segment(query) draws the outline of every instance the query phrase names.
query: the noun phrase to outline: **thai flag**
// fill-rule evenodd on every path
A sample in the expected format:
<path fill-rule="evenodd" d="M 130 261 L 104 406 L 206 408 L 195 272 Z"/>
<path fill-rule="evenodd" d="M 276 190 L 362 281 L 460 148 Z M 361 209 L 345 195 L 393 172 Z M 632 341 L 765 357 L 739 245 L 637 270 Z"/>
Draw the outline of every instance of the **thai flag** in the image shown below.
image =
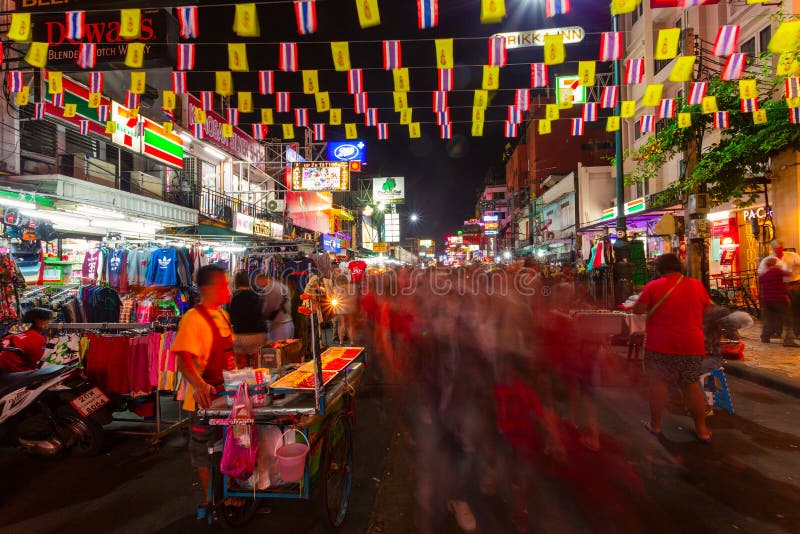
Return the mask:
<path fill-rule="evenodd" d="M 759 110 L 758 99 L 755 98 L 751 99 L 740 99 L 740 108 L 742 113 L 753 113 Z"/>
<path fill-rule="evenodd" d="M 177 44 L 177 61 L 176 70 L 193 70 L 195 65 L 195 44 Z"/>
<path fill-rule="evenodd" d="M 707 92 L 708 86 L 708 82 L 694 82 L 690 90 L 689 103 L 691 105 L 700 105 L 705 97 Z"/>
<path fill-rule="evenodd" d="M 286 72 L 295 72 L 298 68 L 298 60 L 297 43 L 280 43 L 279 52 L 279 70 Z"/>
<path fill-rule="evenodd" d="M 233 126 L 238 126 L 239 120 L 239 112 L 238 108 L 227 108 L 227 122 Z"/>
<path fill-rule="evenodd" d="M 87 120 L 80 120 L 79 123 L 80 131 L 80 135 L 83 136 L 88 136 L 89 134 L 89 121 Z"/>
<path fill-rule="evenodd" d="M 178 94 L 185 94 L 187 91 L 187 72 L 172 72 L 172 89 L 173 93 Z"/>
<path fill-rule="evenodd" d="M 800 96 L 800 78 L 796 77 L 787 77 L 785 80 L 785 98 L 795 98 Z"/>
<path fill-rule="evenodd" d="M 201 94 L 201 106 L 203 111 L 209 112 L 207 111 L 213 111 L 214 107 L 214 95 L 213 91 L 201 91 L 200 96 Z"/>
<path fill-rule="evenodd" d="M 507 121 L 517 124 L 521 123 L 523 119 L 523 111 L 515 106 L 511 105 L 513 106 L 508 106 L 507 110 Z"/>
<path fill-rule="evenodd" d="M 556 15 L 561 15 L 569 13 L 571 8 L 570 4 L 570 0 L 546 0 L 546 17 L 550 18 Z"/>
<path fill-rule="evenodd" d="M 401 45 L 400 41 L 392 40 L 390 41 L 383 41 L 383 66 L 384 70 L 390 70 L 402 68 Z"/>
<path fill-rule="evenodd" d="M 674 118 L 676 110 L 676 106 L 675 99 L 662 99 L 659 108 L 659 112 L 658 114 L 659 118 Z"/>
<path fill-rule="evenodd" d="M 268 130 L 268 126 L 263 124 L 252 124 L 252 137 L 257 140 L 264 140 L 266 136 Z"/>
<path fill-rule="evenodd" d="M 52 97 L 52 104 L 54 107 L 63 108 L 64 106 L 64 94 L 62 91 L 61 93 L 53 94 Z"/>
<path fill-rule="evenodd" d="M 363 73 L 362 69 L 352 69 L 348 71 L 348 92 L 351 94 L 355 94 L 363 92 Z"/>
<path fill-rule="evenodd" d="M 601 104 L 603 108 L 613 108 L 616 106 L 618 98 L 618 86 L 606 86 L 603 90 L 601 98 Z"/>
<path fill-rule="evenodd" d="M 8 90 L 10 93 L 21 92 L 24 86 L 24 75 L 23 71 L 8 71 Z"/>
<path fill-rule="evenodd" d="M 197 7 L 193 6 L 176 8 L 180 27 L 180 37 L 184 39 L 197 39 L 199 32 L 199 24 Z"/>
<path fill-rule="evenodd" d="M 308 118 L 308 109 L 304 108 L 297 108 L 294 110 L 295 114 L 295 126 L 300 127 L 307 127 L 309 119 Z"/>
<path fill-rule="evenodd" d="M 518 124 L 509 121 L 505 121 L 505 138 L 513 138 L 517 137 L 518 133 Z"/>
<path fill-rule="evenodd" d="M 716 56 L 729 56 L 735 52 L 738 47 L 738 42 L 740 30 L 740 25 L 726 25 L 719 27 L 712 53 Z"/>
<path fill-rule="evenodd" d="M 282 113 L 286 113 L 291 110 L 290 101 L 290 92 L 278 92 L 276 95 L 276 111 Z"/>
<path fill-rule="evenodd" d="M 440 134 L 442 139 L 451 139 L 452 137 L 452 124 L 448 123 L 440 125 Z"/>
<path fill-rule="evenodd" d="M 270 70 L 260 70 L 259 73 L 259 93 L 263 95 L 270 94 L 274 94 L 274 71 Z"/>
<path fill-rule="evenodd" d="M 448 93 L 445 91 L 437 91 L 433 93 L 433 112 L 442 112 L 448 110 Z"/>
<path fill-rule="evenodd" d="M 140 94 L 132 93 L 129 89 L 126 93 L 126 107 L 130 109 L 136 109 L 140 107 Z"/>
<path fill-rule="evenodd" d="M 599 61 L 613 61 L 621 59 L 623 52 L 623 43 L 622 32 L 603 32 L 601 35 Z"/>
<path fill-rule="evenodd" d="M 506 42 L 504 37 L 491 37 L 488 41 L 489 53 L 488 51 L 489 65 L 492 66 L 497 66 L 504 67 L 507 63 L 507 55 Z"/>
<path fill-rule="evenodd" d="M 438 26 L 438 0 L 417 0 L 418 20 L 418 29 L 429 29 Z"/>
<path fill-rule="evenodd" d="M 653 115 L 643 115 L 640 120 L 640 133 L 649 133 L 653 131 L 655 119 Z"/>
<path fill-rule="evenodd" d="M 580 136 L 584 135 L 585 126 L 583 118 L 572 118 L 571 121 L 571 136 Z"/>
<path fill-rule="evenodd" d="M 97 109 L 98 122 L 104 123 L 109 120 L 109 105 L 100 105 Z"/>
<path fill-rule="evenodd" d="M 454 89 L 454 77 L 453 68 L 447 69 L 438 69 L 438 87 L 439 91 L 450 91 Z"/>
<path fill-rule="evenodd" d="M 449 124 L 451 122 L 450 120 L 450 116 L 449 111 L 443 111 L 445 112 L 440 112 L 436 113 L 436 124 L 440 126 L 445 124 Z"/>
<path fill-rule="evenodd" d="M 76 57 L 76 64 L 84 69 L 93 68 L 96 66 L 96 44 L 92 43 L 79 43 L 78 53 Z"/>
<path fill-rule="evenodd" d="M 162 108 L 162 112 L 166 115 L 169 120 L 169 122 L 173 122 L 174 124 L 174 110 L 169 110 Z"/>
<path fill-rule="evenodd" d="M 78 41 L 82 39 L 84 35 L 85 15 L 85 11 L 66 11 L 66 25 L 67 39 Z"/>
<path fill-rule="evenodd" d="M 377 127 L 377 138 L 380 140 L 386 140 L 389 138 L 388 125 L 387 123 L 379 123 Z"/>
<path fill-rule="evenodd" d="M 800 108 L 794 107 L 796 108 L 791 108 L 789 109 L 790 119 L 790 123 L 793 124 L 800 124 Z"/>
<path fill-rule="evenodd" d="M 371 108 L 366 111 L 365 116 L 365 126 L 377 126 L 378 122 L 378 108 Z"/>
<path fill-rule="evenodd" d="M 315 141 L 324 141 L 326 137 L 326 125 L 323 123 L 314 123 L 313 126 L 313 135 Z"/>
<path fill-rule="evenodd" d="M 103 72 L 90 72 L 89 75 L 89 93 L 102 93 L 103 90 L 104 74 Z"/>
<path fill-rule="evenodd" d="M 33 118 L 36 120 L 40 120 L 44 118 L 44 116 L 45 104 L 40 102 L 41 103 L 35 103 L 34 106 L 34 111 Z"/>
<path fill-rule="evenodd" d="M 365 113 L 368 107 L 368 102 L 367 93 L 362 92 L 354 94 L 354 108 L 356 114 L 361 114 Z"/>
<path fill-rule="evenodd" d="M 728 111 L 722 111 L 713 113 L 713 128 L 728 128 L 730 124 L 729 119 L 729 115 Z"/>
<path fill-rule="evenodd" d="M 634 58 L 627 60 L 626 65 L 624 81 L 625 84 L 639 84 L 643 82 L 645 62 L 643 58 Z"/>
<path fill-rule="evenodd" d="M 314 34 L 317 30 L 317 18 L 315 2 L 313 1 L 295 1 L 294 5 L 296 17 L 298 33 L 302 35 Z"/>
<path fill-rule="evenodd" d="M 720 78 L 725 81 L 735 80 L 741 78 L 743 72 L 746 65 L 746 59 L 747 55 L 744 53 L 732 53 L 728 59 L 724 67 Z"/>
<path fill-rule="evenodd" d="M 548 87 L 548 69 L 546 64 L 542 63 L 535 63 L 531 65 L 531 87 L 536 88 Z"/>
<path fill-rule="evenodd" d="M 203 139 L 204 137 L 204 132 L 203 125 L 196 122 L 193 126 L 193 136 L 198 139 Z"/>
<path fill-rule="evenodd" d="M 515 94 L 514 105 L 522 111 L 528 111 L 530 107 L 530 89 L 516 89 Z"/>
<path fill-rule="evenodd" d="M 597 120 L 598 114 L 597 103 L 592 102 L 588 102 L 584 104 L 583 109 L 582 118 L 584 122 L 593 122 Z"/>

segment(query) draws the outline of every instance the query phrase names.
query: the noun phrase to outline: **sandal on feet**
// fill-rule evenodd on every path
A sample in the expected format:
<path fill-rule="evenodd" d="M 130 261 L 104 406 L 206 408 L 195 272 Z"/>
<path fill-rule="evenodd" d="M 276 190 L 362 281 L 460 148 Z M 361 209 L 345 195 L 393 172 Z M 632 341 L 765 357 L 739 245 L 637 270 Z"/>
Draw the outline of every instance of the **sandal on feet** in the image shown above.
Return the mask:
<path fill-rule="evenodd" d="M 651 425 L 649 421 L 642 421 L 642 423 L 645 429 L 652 435 L 658 437 L 662 436 L 662 431 L 658 430 L 655 430 Z"/>

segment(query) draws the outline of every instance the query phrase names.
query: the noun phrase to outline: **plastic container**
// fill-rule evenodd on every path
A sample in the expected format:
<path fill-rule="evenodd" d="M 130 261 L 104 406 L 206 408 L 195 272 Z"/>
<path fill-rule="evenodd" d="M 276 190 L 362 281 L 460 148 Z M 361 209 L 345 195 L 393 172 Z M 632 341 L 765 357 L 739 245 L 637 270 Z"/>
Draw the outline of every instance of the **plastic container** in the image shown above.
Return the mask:
<path fill-rule="evenodd" d="M 307 438 L 303 433 L 291 428 L 282 434 L 281 438 L 278 442 L 278 445 L 283 442 L 283 439 L 287 433 L 294 432 L 302 436 L 306 443 L 294 443 L 286 444 L 281 446 L 276 446 L 275 455 L 277 459 L 280 477 L 284 482 L 292 482 L 299 481 L 303 476 L 305 472 L 305 463 L 306 457 L 310 449 Z"/>

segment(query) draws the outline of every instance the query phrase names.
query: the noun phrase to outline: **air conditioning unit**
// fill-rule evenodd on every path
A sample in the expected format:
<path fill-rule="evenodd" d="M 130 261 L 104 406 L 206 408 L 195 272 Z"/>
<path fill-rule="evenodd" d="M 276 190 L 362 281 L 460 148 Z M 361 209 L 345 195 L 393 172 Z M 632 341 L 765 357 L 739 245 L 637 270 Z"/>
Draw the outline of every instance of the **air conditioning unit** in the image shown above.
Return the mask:
<path fill-rule="evenodd" d="M 269 212 L 278 213 L 283 213 L 286 208 L 286 204 L 285 200 L 281 199 L 271 199 L 266 202 L 266 207 Z"/>

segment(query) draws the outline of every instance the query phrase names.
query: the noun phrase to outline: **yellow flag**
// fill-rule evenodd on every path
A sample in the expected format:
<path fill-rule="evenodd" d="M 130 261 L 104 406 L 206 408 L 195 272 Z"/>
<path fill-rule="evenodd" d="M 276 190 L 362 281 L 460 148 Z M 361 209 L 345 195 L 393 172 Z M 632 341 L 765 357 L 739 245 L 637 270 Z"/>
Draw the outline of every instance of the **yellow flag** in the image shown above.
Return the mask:
<path fill-rule="evenodd" d="M 107 121 L 105 127 L 105 133 L 108 134 L 112 135 L 116 132 L 117 126 L 117 125 L 115 121 Z"/>
<path fill-rule="evenodd" d="M 228 43 L 229 70 L 239 72 L 245 72 L 250 70 L 248 62 L 246 47 L 245 43 Z"/>
<path fill-rule="evenodd" d="M 409 137 L 412 138 L 420 138 L 421 136 L 421 127 L 420 123 L 416 122 L 408 124 L 409 130 Z"/>
<path fill-rule="evenodd" d="M 141 9 L 122 9 L 120 12 L 121 19 L 119 33 L 120 37 L 128 39 L 137 39 L 140 37 L 141 29 Z"/>
<path fill-rule="evenodd" d="M 17 106 L 24 106 L 28 105 L 29 101 L 30 93 L 30 86 L 23 86 L 21 91 L 17 92 L 15 96 L 15 102 Z"/>
<path fill-rule="evenodd" d="M 483 65 L 483 73 L 482 88 L 488 90 L 499 90 L 499 78 L 500 66 L 489 66 Z"/>
<path fill-rule="evenodd" d="M 679 56 L 677 59 L 670 73 L 669 78 L 670 82 L 688 82 L 693 78 L 694 66 L 696 60 L 696 56 Z"/>
<path fill-rule="evenodd" d="M 413 115 L 413 108 L 404 108 L 400 113 L 400 124 L 407 125 L 411 124 Z"/>
<path fill-rule="evenodd" d="M 481 108 L 473 108 L 472 118 L 473 122 L 477 121 L 481 122 L 485 121 L 485 109 Z"/>
<path fill-rule="evenodd" d="M 76 116 L 77 108 L 77 104 L 73 103 L 67 103 L 64 107 L 63 113 L 63 117 L 68 118 L 73 118 Z"/>
<path fill-rule="evenodd" d="M 230 71 L 219 71 L 215 73 L 216 83 L 215 92 L 222 96 L 229 96 L 233 94 L 233 88 L 232 75 Z"/>
<path fill-rule="evenodd" d="M 321 113 L 330 111 L 330 97 L 328 92 L 319 92 L 315 94 L 316 111 Z"/>
<path fill-rule="evenodd" d="M 394 108 L 395 112 L 399 112 L 407 108 L 408 108 L 408 101 L 406 92 L 393 92 Z"/>
<path fill-rule="evenodd" d="M 125 65 L 131 68 L 140 68 L 143 66 L 145 45 L 139 42 L 128 43 L 128 46 L 126 56 L 124 61 Z"/>
<path fill-rule="evenodd" d="M 361 28 L 367 28 L 379 25 L 380 23 L 380 15 L 378 7 L 378 0 L 355 0 L 360 24 Z"/>
<path fill-rule="evenodd" d="M 196 108 L 195 109 L 195 123 L 198 124 L 205 124 L 207 119 L 207 117 L 206 112 L 202 109 L 198 107 Z"/>
<path fill-rule="evenodd" d="M 485 109 L 488 105 L 488 92 L 485 90 L 475 90 L 473 104 L 473 108 L 480 108 Z"/>
<path fill-rule="evenodd" d="M 253 110 L 252 92 L 237 92 L 237 103 L 239 111 L 243 113 L 251 113 Z"/>
<path fill-rule="evenodd" d="M 454 68 L 453 39 L 449 38 L 450 39 L 436 39 L 435 42 L 437 68 Z"/>
<path fill-rule="evenodd" d="M 482 24 L 500 23 L 506 15 L 505 0 L 481 0 L 481 13 L 480 18 Z"/>
<path fill-rule="evenodd" d="M 286 139 L 293 139 L 295 135 L 294 132 L 294 128 L 292 124 L 283 124 L 282 126 L 283 134 L 283 138 Z"/>
<path fill-rule="evenodd" d="M 319 92 L 318 70 L 303 70 L 302 73 L 303 86 L 303 90 L 304 94 L 314 94 Z"/>
<path fill-rule="evenodd" d="M 357 125 L 354 123 L 345 123 L 345 131 L 346 139 L 350 140 L 355 139 L 358 137 Z"/>
<path fill-rule="evenodd" d="M 222 126 L 222 134 L 223 138 L 232 138 L 233 136 L 233 127 L 231 124 L 227 123 L 223 123 Z"/>
<path fill-rule="evenodd" d="M 162 128 L 166 134 L 171 134 L 173 131 L 174 126 L 172 122 L 163 122 L 162 124 Z"/>
<path fill-rule="evenodd" d="M 546 120 L 558 120 L 560 117 L 560 113 L 559 108 L 557 104 L 547 104 L 545 110 L 545 116 Z"/>
<path fill-rule="evenodd" d="M 552 128 L 551 121 L 544 119 L 540 119 L 538 122 L 538 133 L 541 135 L 546 135 L 552 133 Z"/>
<path fill-rule="evenodd" d="M 595 84 L 596 62 L 594 61 L 579 61 L 578 70 L 579 84 L 585 87 L 590 87 Z"/>
<path fill-rule="evenodd" d="M 57 72 L 49 71 L 48 76 L 48 94 L 59 94 L 63 93 L 63 72 Z"/>
<path fill-rule="evenodd" d="M 659 30 L 656 46 L 654 53 L 654 59 L 661 60 L 671 59 L 677 56 L 681 31 L 680 28 L 670 28 Z"/>
<path fill-rule="evenodd" d="M 34 67 L 43 68 L 47 62 L 49 44 L 45 42 L 32 42 L 27 53 L 24 58 L 27 63 Z"/>
<path fill-rule="evenodd" d="M 270 125 L 274 124 L 273 109 L 269 108 L 262 108 L 261 113 L 261 123 L 266 125 Z"/>
<path fill-rule="evenodd" d="M 611 0 L 611 14 L 614 15 L 625 14 L 634 11 L 641 1 L 642 0 Z"/>
<path fill-rule="evenodd" d="M 650 84 L 645 88 L 645 93 L 642 100 L 642 105 L 645 106 L 652 107 L 659 106 L 662 98 L 663 88 L 663 84 Z"/>
<path fill-rule="evenodd" d="M 678 113 L 678 127 L 684 129 L 682 128 L 687 128 L 691 126 L 692 122 L 691 117 L 691 113 L 686 112 Z"/>
<path fill-rule="evenodd" d="M 619 116 L 609 116 L 607 120 L 606 129 L 607 132 L 615 132 L 620 130 L 621 121 Z"/>
<path fill-rule="evenodd" d="M 555 35 L 544 35 L 544 60 L 545 64 L 550 65 L 560 64 L 564 62 L 566 58 L 566 54 L 564 42 L 563 34 L 559 34 Z"/>
<path fill-rule="evenodd" d="M 334 65 L 336 71 L 347 71 L 351 69 L 351 64 L 349 52 L 349 42 L 332 42 L 331 45 L 332 56 Z"/>
<path fill-rule="evenodd" d="M 740 99 L 753 99 L 758 97 L 757 83 L 755 79 L 746 79 L 742 80 L 739 80 L 739 85 Z"/>
<path fill-rule="evenodd" d="M 9 39 L 19 42 L 28 42 L 32 39 L 31 13 L 12 13 L 11 23 L 7 35 Z"/>
<path fill-rule="evenodd" d="M 795 108 L 800 107 L 800 97 L 792 97 L 790 98 L 786 98 L 787 106 L 789 108 Z"/>
<path fill-rule="evenodd" d="M 781 54 L 787 52 L 796 52 L 800 38 L 800 20 L 787 21 L 782 22 L 771 39 L 768 45 L 769 52 L 776 54 Z"/>
<path fill-rule="evenodd" d="M 716 96 L 705 96 L 702 101 L 702 109 L 703 113 L 714 113 L 718 111 L 718 108 Z"/>
<path fill-rule="evenodd" d="M 102 93 L 90 93 L 88 100 L 88 107 L 91 109 L 97 109 L 101 105 L 102 99 Z"/>
<path fill-rule="evenodd" d="M 138 94 L 144 94 L 146 85 L 146 72 L 130 72 L 130 89 L 131 93 Z"/>
<path fill-rule="evenodd" d="M 574 99 L 573 90 L 569 88 L 559 88 L 559 100 L 557 105 L 559 109 L 570 109 L 574 107 Z"/>
<path fill-rule="evenodd" d="M 626 100 L 621 102 L 621 107 L 620 114 L 621 118 L 631 118 L 635 115 L 636 109 L 636 100 Z"/>
<path fill-rule="evenodd" d="M 759 109 L 753 113 L 753 118 L 754 124 L 762 124 L 767 122 L 767 118 L 766 109 Z"/>
<path fill-rule="evenodd" d="M 342 125 L 342 113 L 340 108 L 330 108 L 330 117 L 329 119 L 330 125 Z"/>
<path fill-rule="evenodd" d="M 394 87 L 395 91 L 408 92 L 410 89 L 410 81 L 408 68 L 402 68 L 398 69 L 393 69 Z"/>
<path fill-rule="evenodd" d="M 162 93 L 162 108 L 168 110 L 174 110 L 176 106 L 176 97 L 174 92 L 170 90 L 163 90 Z"/>
<path fill-rule="evenodd" d="M 260 29 L 257 11 L 255 2 L 246 4 L 236 4 L 235 9 L 233 29 L 236 34 L 241 37 L 260 37 Z"/>

